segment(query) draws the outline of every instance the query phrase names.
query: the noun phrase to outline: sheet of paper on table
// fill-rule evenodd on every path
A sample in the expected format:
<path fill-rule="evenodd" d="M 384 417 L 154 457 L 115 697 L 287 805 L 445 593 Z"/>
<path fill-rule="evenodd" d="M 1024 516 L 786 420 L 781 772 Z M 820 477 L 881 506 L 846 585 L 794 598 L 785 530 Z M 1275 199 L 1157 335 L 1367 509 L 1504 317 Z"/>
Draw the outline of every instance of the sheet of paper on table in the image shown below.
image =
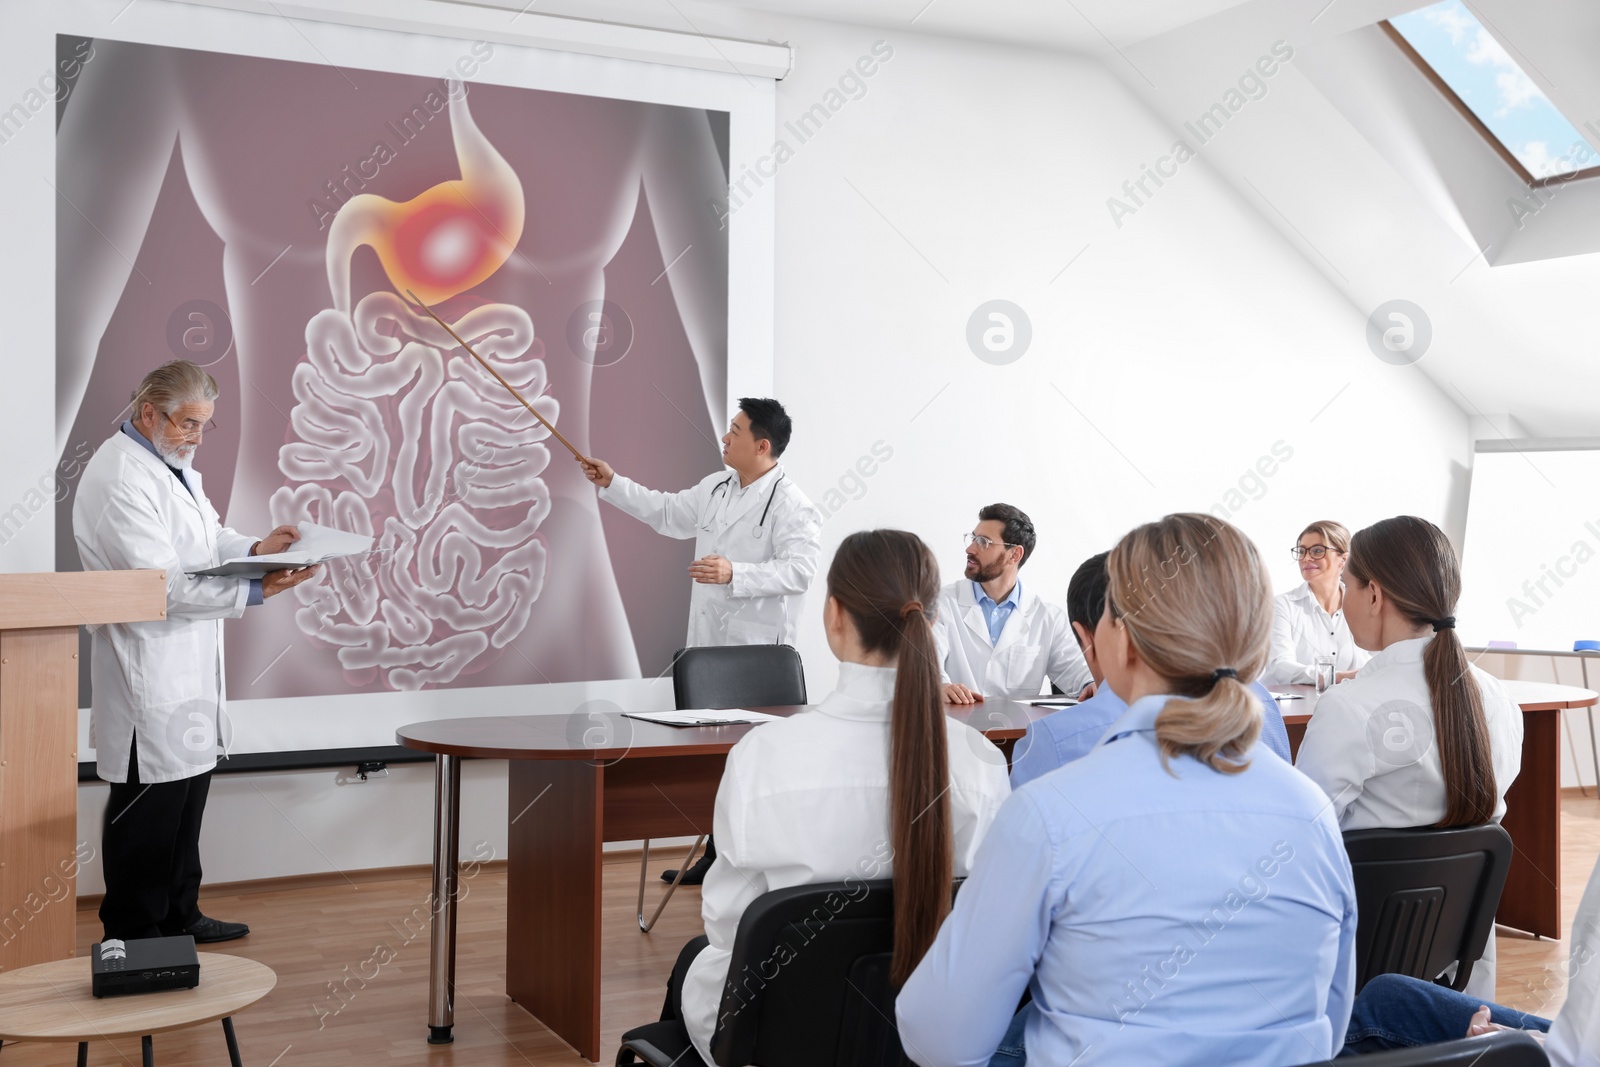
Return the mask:
<path fill-rule="evenodd" d="M 672 726 L 684 727 L 741 724 L 756 724 L 774 721 L 782 717 L 763 712 L 741 709 L 687 709 L 671 711 L 655 712 L 624 713 L 625 717 Z"/>

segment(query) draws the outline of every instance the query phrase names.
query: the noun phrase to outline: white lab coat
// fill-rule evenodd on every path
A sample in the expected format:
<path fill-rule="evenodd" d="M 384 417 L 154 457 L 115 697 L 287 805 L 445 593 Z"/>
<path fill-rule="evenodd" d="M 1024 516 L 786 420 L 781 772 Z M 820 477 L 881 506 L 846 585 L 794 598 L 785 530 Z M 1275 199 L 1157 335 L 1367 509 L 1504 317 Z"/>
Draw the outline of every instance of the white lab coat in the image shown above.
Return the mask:
<path fill-rule="evenodd" d="M 1360 670 L 1371 656 L 1355 644 L 1342 609 L 1330 615 L 1321 605 L 1307 583 L 1303 583 L 1299 587 L 1275 597 L 1270 656 L 1263 680 L 1267 685 L 1310 684 L 1315 682 L 1314 663 L 1317 657 L 1325 656 L 1333 660 L 1336 671 Z"/>
<path fill-rule="evenodd" d="M 892 877 L 892 845 L 889 822 L 890 716 L 896 670 L 842 662 L 836 691 L 816 707 L 751 731 L 730 751 L 715 802 L 713 828 L 718 854 L 702 886 L 702 915 L 710 944 L 692 961 L 682 991 L 683 1019 L 696 1047 L 707 1062 L 734 938 L 744 910 L 763 892 L 822 881 L 867 880 Z M 1004 757 L 981 733 L 955 719 L 946 719 L 954 875 L 968 874 L 980 844 L 1010 791 Z"/>
<path fill-rule="evenodd" d="M 779 465 L 740 491 L 737 474 L 727 470 L 709 476 L 690 489 L 673 493 L 650 490 L 619 474 L 598 496 L 668 537 L 695 540 L 695 556 L 720 555 L 732 563 L 732 580 L 729 584 L 693 583 L 686 646 L 782 643 L 796 645 L 804 595 L 817 572 L 821 550 L 821 514 Z"/>
<path fill-rule="evenodd" d="M 1545 1048 L 1552 1067 L 1600 1067 L 1600 861 L 1596 862 L 1573 920 L 1570 935 L 1568 979 L 1565 1003 L 1553 1021 Z"/>
<path fill-rule="evenodd" d="M 190 577 L 187 573 L 247 554 L 256 539 L 224 527 L 204 494 L 200 473 L 185 471 L 192 496 L 158 457 L 120 431 L 100 446 L 85 468 L 73 507 L 73 527 L 84 570 L 165 569 L 167 600 L 166 620 L 104 625 L 95 629 L 91 660 L 91 740 L 97 751 L 99 778 L 126 783 L 131 743 L 137 734 L 139 781 L 148 784 L 189 778 L 214 768 L 224 706 L 223 619 L 240 617 L 245 609 L 251 583 L 245 578 Z"/>
<path fill-rule="evenodd" d="M 1432 711 L 1422 658 L 1431 636 L 1395 642 L 1371 657 L 1358 675 L 1320 696 L 1296 758 L 1296 767 L 1318 784 L 1330 798 L 1342 831 L 1376 828 L 1397 829 L 1435 825 L 1446 814 L 1446 786 L 1432 724 Z M 1494 677 L 1470 663 L 1469 670 L 1481 689 L 1497 795 L 1496 822 L 1506 813 L 1505 795 L 1520 770 L 1524 714 Z M 1496 963 L 1495 938 L 1491 937 L 1464 991 L 1490 1001 L 1495 995 Z"/>
<path fill-rule="evenodd" d="M 1066 695 L 1075 696 L 1093 679 L 1074 636 L 1065 609 L 1034 596 L 1026 582 L 1018 590 L 1017 605 L 1005 622 L 997 642 L 992 644 L 982 608 L 978 604 L 971 580 L 963 578 L 942 587 L 934 631 L 943 682 L 962 684 L 985 696 L 1002 696 L 1023 699 L 1039 695 L 1048 676 Z"/>
<path fill-rule="evenodd" d="M 1437 824 L 1447 810 L 1441 758 L 1434 740 L 1431 703 L 1421 658 L 1431 636 L 1395 642 L 1372 657 L 1360 674 L 1322 695 L 1316 704 L 1297 755 L 1296 766 L 1328 793 L 1342 830 L 1419 827 Z M 1482 693 L 1498 799 L 1494 818 L 1505 814 L 1505 794 L 1520 770 L 1523 718 L 1520 707 L 1507 695 L 1499 681 L 1476 666 L 1468 666 Z"/>

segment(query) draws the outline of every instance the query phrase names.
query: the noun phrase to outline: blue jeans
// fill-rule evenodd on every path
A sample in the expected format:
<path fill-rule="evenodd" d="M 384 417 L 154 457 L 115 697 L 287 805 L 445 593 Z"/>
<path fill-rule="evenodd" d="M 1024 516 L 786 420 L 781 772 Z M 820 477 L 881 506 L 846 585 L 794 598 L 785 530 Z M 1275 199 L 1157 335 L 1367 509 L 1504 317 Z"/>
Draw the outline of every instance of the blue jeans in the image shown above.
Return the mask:
<path fill-rule="evenodd" d="M 995 1053 L 989 1062 L 988 1067 L 1024 1067 L 1026 1061 L 1024 1045 L 1025 1025 L 1033 1010 L 1031 1002 L 1017 1012 L 1010 1023 Z"/>
<path fill-rule="evenodd" d="M 1471 1017 L 1484 1002 L 1437 984 L 1400 975 L 1386 974 L 1373 977 L 1356 997 L 1341 1056 L 1426 1045 L 1465 1038 Z M 1551 1021 L 1490 1003 L 1492 1022 L 1509 1027 L 1548 1033 Z"/>

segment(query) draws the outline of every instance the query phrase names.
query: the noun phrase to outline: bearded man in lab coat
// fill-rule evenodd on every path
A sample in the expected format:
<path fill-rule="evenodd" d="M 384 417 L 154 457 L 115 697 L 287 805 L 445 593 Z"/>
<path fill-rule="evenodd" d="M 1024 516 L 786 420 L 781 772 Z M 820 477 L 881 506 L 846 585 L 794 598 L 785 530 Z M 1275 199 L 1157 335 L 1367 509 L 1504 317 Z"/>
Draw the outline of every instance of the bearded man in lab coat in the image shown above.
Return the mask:
<path fill-rule="evenodd" d="M 688 568 L 693 584 L 686 646 L 796 643 L 802 600 L 817 571 L 821 551 L 820 512 L 778 464 L 792 434 L 792 421 L 778 401 L 765 398 L 740 398 L 739 409 L 722 441 L 722 460 L 732 471 L 716 472 L 689 489 L 673 493 L 652 490 L 614 472 L 601 458 L 582 459 L 586 476 L 601 489 L 598 496 L 668 537 L 696 540 L 696 558 Z M 708 838 L 707 853 L 684 876 L 680 884 L 699 885 L 715 857 L 715 843 Z M 678 872 L 669 869 L 661 877 L 670 883 Z"/>
<path fill-rule="evenodd" d="M 1038 696 L 1047 677 L 1067 696 L 1082 697 L 1092 691 L 1093 680 L 1063 608 L 1040 598 L 1035 590 L 1023 586 L 1018 573 L 1036 546 L 1036 531 L 1027 514 L 1010 504 L 998 503 L 981 508 L 975 528 L 967 536 L 965 576 L 942 588 L 934 631 L 946 701 L 957 704 L 973 704 L 988 695 L 1025 699 Z"/>
<path fill-rule="evenodd" d="M 261 541 L 222 526 L 191 464 L 219 397 L 215 379 L 192 362 L 179 359 L 148 373 L 133 396 L 130 419 L 98 449 L 84 470 L 73 508 L 73 530 L 84 569 L 164 569 L 168 603 L 161 621 L 103 625 L 93 633 L 91 735 L 98 757 L 97 774 L 111 785 L 101 839 L 106 892 L 99 912 L 106 940 L 191 934 L 197 942 L 227 941 L 249 934 L 248 926 L 208 918 L 199 911 L 201 822 L 216 757 L 224 699 L 222 622 L 315 575 L 317 568 L 273 571 L 260 578 L 191 576 L 233 557 L 282 552 L 299 537 L 294 527 L 282 525 Z"/>

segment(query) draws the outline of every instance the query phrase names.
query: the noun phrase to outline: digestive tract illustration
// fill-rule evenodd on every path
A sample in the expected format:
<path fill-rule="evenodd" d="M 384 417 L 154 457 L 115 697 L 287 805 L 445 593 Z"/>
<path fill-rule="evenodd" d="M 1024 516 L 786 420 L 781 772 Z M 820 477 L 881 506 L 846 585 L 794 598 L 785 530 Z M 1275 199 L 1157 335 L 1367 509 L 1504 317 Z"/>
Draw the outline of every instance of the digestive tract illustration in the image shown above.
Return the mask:
<path fill-rule="evenodd" d="M 560 402 L 548 394 L 544 350 L 529 313 L 514 305 L 463 297 L 507 262 L 521 237 L 526 213 L 519 177 L 473 122 L 463 85 L 452 86 L 447 114 L 461 177 L 442 181 L 402 204 L 368 193 L 343 204 L 329 229 L 325 261 L 334 303 L 307 322 L 305 359 L 294 368 L 289 438 L 279 450 L 278 467 L 286 481 L 269 500 L 274 523 L 317 522 L 375 537 L 375 551 L 368 557 L 331 561 L 322 579 L 297 586 L 296 626 L 310 638 L 334 647 L 349 681 L 407 691 L 447 683 L 496 656 L 524 631 L 544 582 L 548 549 L 538 534 L 552 501 L 542 474 L 550 460 L 546 430 L 430 317 L 398 295 L 409 289 L 430 305 L 552 424 L 559 418 Z M 393 290 L 352 294 L 351 256 L 363 245 L 373 249 Z"/>

